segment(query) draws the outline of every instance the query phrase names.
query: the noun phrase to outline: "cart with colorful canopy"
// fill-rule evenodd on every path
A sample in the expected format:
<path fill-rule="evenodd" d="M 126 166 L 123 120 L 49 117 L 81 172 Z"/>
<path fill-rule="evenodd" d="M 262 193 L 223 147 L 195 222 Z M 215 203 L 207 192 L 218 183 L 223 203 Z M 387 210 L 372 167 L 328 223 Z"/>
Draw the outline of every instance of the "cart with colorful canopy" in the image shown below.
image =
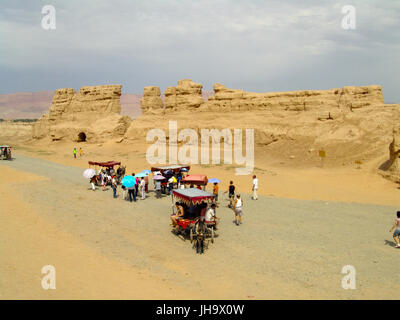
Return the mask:
<path fill-rule="evenodd" d="M 205 222 L 203 217 L 201 215 L 205 208 L 214 201 L 214 195 L 205 191 L 194 188 L 189 188 L 187 189 L 183 189 L 173 190 L 173 202 L 179 202 L 183 208 L 184 216 L 176 220 L 177 226 L 173 228 L 176 233 L 181 235 L 185 238 L 189 237 L 191 242 L 195 241 L 194 244 L 198 253 L 204 253 L 204 246 L 208 246 L 208 240 L 214 243 L 214 230 L 217 222 Z"/>
<path fill-rule="evenodd" d="M 182 165 L 170 165 L 168 166 L 164 166 L 152 167 L 151 170 L 153 172 L 160 172 L 161 174 L 161 175 L 165 176 L 164 172 L 170 171 L 174 174 L 178 173 L 182 171 L 182 169 L 186 169 L 184 171 L 186 172 L 190 170 L 190 166 Z"/>
<path fill-rule="evenodd" d="M 151 170 L 153 173 L 164 176 L 166 178 L 163 180 L 161 180 L 162 193 L 165 194 L 167 193 L 168 184 L 168 180 L 172 177 L 176 178 L 177 179 L 179 175 L 180 177 L 182 172 L 187 172 L 190 170 L 190 166 L 180 165 L 170 165 L 166 166 L 162 166 L 152 167 Z"/>
<path fill-rule="evenodd" d="M 125 175 L 125 167 L 121 167 L 121 162 L 113 161 L 102 162 L 88 161 L 89 167 L 94 166 L 94 167 L 99 166 L 99 167 L 105 169 L 106 167 L 105 172 L 110 175 L 116 175 L 116 179 L 118 184 L 120 184 L 122 179 Z M 99 186 L 101 183 L 101 178 L 100 174 L 98 174 L 93 177 L 95 185 Z M 106 186 L 111 184 L 111 180 L 107 180 Z M 114 169 L 115 166 L 119 166 L 116 173 Z"/>
<path fill-rule="evenodd" d="M 187 185 L 193 185 L 203 187 L 204 190 L 208 182 L 207 175 L 197 174 L 195 175 L 188 175 L 181 180 L 181 183 Z"/>
<path fill-rule="evenodd" d="M 93 165 L 94 166 L 99 166 L 105 168 L 114 168 L 114 166 L 120 166 L 121 164 L 121 162 L 111 161 L 103 162 L 99 162 L 89 161 L 89 166 Z"/>

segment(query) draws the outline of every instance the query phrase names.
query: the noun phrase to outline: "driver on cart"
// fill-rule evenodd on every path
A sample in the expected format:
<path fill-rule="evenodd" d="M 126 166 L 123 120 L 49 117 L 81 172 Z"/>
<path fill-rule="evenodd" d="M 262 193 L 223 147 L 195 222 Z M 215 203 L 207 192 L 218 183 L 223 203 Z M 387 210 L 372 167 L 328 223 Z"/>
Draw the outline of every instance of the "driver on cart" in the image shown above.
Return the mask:
<path fill-rule="evenodd" d="M 217 204 L 213 203 L 210 208 L 206 211 L 205 216 L 205 221 L 206 225 L 211 226 L 217 227 L 216 226 L 218 218 L 216 216 L 216 205 Z"/>

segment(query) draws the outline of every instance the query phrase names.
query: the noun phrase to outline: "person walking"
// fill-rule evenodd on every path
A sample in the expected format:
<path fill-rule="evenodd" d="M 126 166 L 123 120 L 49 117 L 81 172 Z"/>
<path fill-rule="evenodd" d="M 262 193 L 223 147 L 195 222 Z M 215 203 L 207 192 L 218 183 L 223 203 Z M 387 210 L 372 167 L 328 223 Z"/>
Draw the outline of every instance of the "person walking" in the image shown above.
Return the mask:
<path fill-rule="evenodd" d="M 107 181 L 107 177 L 104 170 L 102 172 L 101 181 L 102 191 L 105 191 L 106 189 Z"/>
<path fill-rule="evenodd" d="M 143 177 L 142 176 L 140 183 L 139 189 L 141 193 L 141 200 L 144 200 L 146 197 L 145 191 L 146 185 L 146 183 Z"/>
<path fill-rule="evenodd" d="M 253 175 L 253 184 L 252 188 L 253 194 L 252 198 L 253 200 L 257 200 L 258 198 L 257 194 L 258 186 L 258 180 L 256 176 L 257 175 Z"/>
<path fill-rule="evenodd" d="M 111 185 L 113 192 L 113 197 L 116 198 L 117 198 L 117 182 L 115 176 L 112 176 Z"/>
<path fill-rule="evenodd" d="M 73 150 L 73 153 L 75 160 L 77 156 L 77 151 L 76 146 Z"/>
<path fill-rule="evenodd" d="M 168 187 L 169 195 L 172 195 L 173 185 L 174 182 L 173 181 L 172 175 L 168 180 Z"/>
<path fill-rule="evenodd" d="M 235 200 L 235 187 L 232 180 L 231 182 L 230 180 L 230 184 L 227 191 L 223 192 L 226 193 L 228 193 L 229 201 L 228 207 L 231 208 L 233 208 L 233 204 Z"/>
<path fill-rule="evenodd" d="M 180 189 L 181 186 L 182 172 L 180 172 L 179 171 L 177 180 L 178 184 L 177 188 Z"/>
<path fill-rule="evenodd" d="M 127 187 L 128 191 L 129 201 L 132 202 L 132 199 L 135 203 L 136 201 L 136 195 L 135 190 L 136 184 L 134 187 L 128 188 Z"/>
<path fill-rule="evenodd" d="M 213 191 L 214 199 L 215 203 L 219 202 L 218 201 L 219 187 L 217 182 L 214 183 Z"/>
<path fill-rule="evenodd" d="M 242 217 L 243 213 L 242 209 L 243 205 L 243 201 L 240 196 L 240 194 L 237 194 L 236 199 L 234 203 L 234 204 L 235 222 L 238 227 L 241 223 L 242 225 Z"/>
<path fill-rule="evenodd" d="M 161 198 L 161 181 L 157 180 L 155 182 L 156 198 Z"/>
<path fill-rule="evenodd" d="M 122 185 L 121 188 L 123 191 L 123 198 L 121 199 L 126 200 L 127 200 L 128 190 L 125 186 Z"/>
<path fill-rule="evenodd" d="M 144 176 L 145 186 L 145 192 L 148 193 L 149 183 L 148 176 L 146 176 L 145 178 Z"/>
<path fill-rule="evenodd" d="M 82 148 L 79 148 L 79 154 L 81 158 L 83 156 L 83 152 Z"/>
<path fill-rule="evenodd" d="M 139 186 L 140 182 L 139 178 L 135 177 L 135 173 L 132 173 L 132 176 L 135 178 L 136 182 L 134 189 L 135 194 L 135 198 L 139 197 L 138 196 Z"/>
<path fill-rule="evenodd" d="M 395 248 L 400 248 L 400 211 L 397 211 L 397 217 L 395 222 L 393 226 L 389 231 L 389 232 L 393 232 L 393 230 L 395 230 L 393 234 L 393 238 L 396 244 Z"/>
<path fill-rule="evenodd" d="M 96 180 L 96 176 L 94 176 L 90 179 L 90 183 L 93 191 L 95 191 L 96 190 L 95 185 Z"/>

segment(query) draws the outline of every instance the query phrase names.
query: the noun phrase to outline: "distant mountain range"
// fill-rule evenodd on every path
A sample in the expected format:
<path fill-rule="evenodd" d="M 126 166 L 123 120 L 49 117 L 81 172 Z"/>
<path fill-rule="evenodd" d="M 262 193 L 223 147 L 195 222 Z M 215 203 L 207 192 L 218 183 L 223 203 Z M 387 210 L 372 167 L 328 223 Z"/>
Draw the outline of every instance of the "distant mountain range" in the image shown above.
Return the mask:
<path fill-rule="evenodd" d="M 41 91 L 39 92 L 23 92 L 7 94 L 0 94 L 0 119 L 35 119 L 39 118 L 44 114 L 48 113 L 54 93 L 53 91 Z M 141 94 L 123 93 L 121 97 L 121 103 L 122 109 L 121 114 L 130 116 L 132 118 L 136 118 L 141 115 L 140 100 L 143 96 Z M 213 93 L 209 92 L 203 92 L 203 97 L 206 101 Z"/>

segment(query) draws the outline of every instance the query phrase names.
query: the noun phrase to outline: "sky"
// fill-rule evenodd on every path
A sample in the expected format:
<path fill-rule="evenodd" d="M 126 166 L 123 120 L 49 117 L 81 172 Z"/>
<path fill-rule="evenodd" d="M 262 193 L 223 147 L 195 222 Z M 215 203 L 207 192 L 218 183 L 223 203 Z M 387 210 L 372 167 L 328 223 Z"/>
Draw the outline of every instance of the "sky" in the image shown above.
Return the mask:
<path fill-rule="evenodd" d="M 122 84 L 125 93 L 142 93 L 145 86 L 156 85 L 163 89 L 176 85 L 178 80 L 188 78 L 203 85 L 205 90 L 211 90 L 216 82 L 231 88 L 260 92 L 340 88 L 347 85 L 382 85 L 386 103 L 400 102 L 400 0 L 363 0 L 343 1 L 325 0 L 127 0 L 65 0 L 61 1 L 17 0 L 0 0 L 0 93 L 44 91 L 68 87 L 77 89 L 85 85 Z M 42 7 L 50 4 L 55 8 L 56 30 L 45 30 L 42 26 Z M 346 4 L 355 7 L 355 29 L 343 29 L 342 22 L 346 15 L 341 11 Z"/>

